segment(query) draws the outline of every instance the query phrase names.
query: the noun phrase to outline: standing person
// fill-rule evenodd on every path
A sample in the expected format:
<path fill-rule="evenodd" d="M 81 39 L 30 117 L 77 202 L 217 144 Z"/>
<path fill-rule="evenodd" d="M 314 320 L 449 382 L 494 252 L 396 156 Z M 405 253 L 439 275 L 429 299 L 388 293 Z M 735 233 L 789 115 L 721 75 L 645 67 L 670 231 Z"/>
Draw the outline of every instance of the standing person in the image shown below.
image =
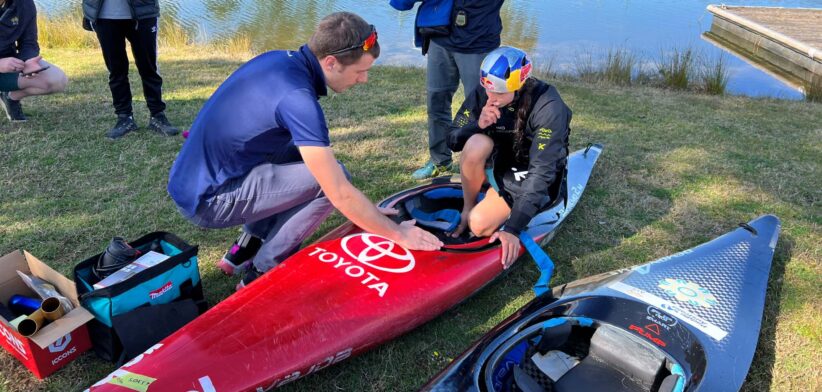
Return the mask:
<path fill-rule="evenodd" d="M 57 67 L 43 60 L 39 54 L 40 50 L 38 43 L 36 13 L 36 7 L 32 0 L 0 0 L 0 104 L 3 108 L 9 121 L 14 122 L 25 122 L 27 119 L 22 110 L 21 101 L 24 97 L 50 94 L 64 91 L 67 83 L 66 75 Z"/>
<path fill-rule="evenodd" d="M 572 112 L 563 101 L 555 87 L 534 78 L 529 78 L 532 66 L 525 52 L 514 47 L 501 47 L 488 54 L 481 66 L 481 85 L 468 96 L 454 119 L 455 128 L 448 137 L 448 146 L 455 151 L 462 151 L 460 166 L 464 203 L 460 224 L 451 235 L 457 237 L 468 227 L 476 236 L 491 236 L 490 241 L 501 240 L 501 261 L 506 269 L 516 259 L 520 246 L 519 236 L 539 210 L 564 196 L 562 190 L 567 161 Z M 482 201 L 477 202 L 478 193 L 486 180 L 492 184 Z"/>
<path fill-rule="evenodd" d="M 412 173 L 413 179 L 423 179 L 437 176 L 448 170 L 452 163 L 452 155 L 446 143 L 446 136 L 451 126 L 452 112 L 451 108 L 453 96 L 461 82 L 466 96 L 478 86 L 479 67 L 487 53 L 499 47 L 502 28 L 500 10 L 504 0 L 390 0 L 390 5 L 399 10 L 411 10 L 416 2 L 422 2 L 418 10 L 415 25 L 415 45 L 421 47 L 423 55 L 427 55 L 427 86 L 428 140 L 430 160 L 421 168 Z"/>
<path fill-rule="evenodd" d="M 229 76 L 204 105 L 191 127 L 189 135 L 171 169 L 167 191 L 187 219 L 204 228 L 222 228 L 244 224 L 243 233 L 218 264 L 225 273 L 234 274 L 247 270 L 237 289 L 243 287 L 293 254 L 301 244 L 335 208 L 364 230 L 383 236 L 409 249 L 436 250 L 443 245 L 435 236 L 407 222 L 399 225 L 389 219 L 349 182 L 344 166 L 335 159 L 324 114 L 318 100 L 327 94 L 327 87 L 338 93 L 368 80 L 368 71 L 380 53 L 376 29 L 354 13 L 338 12 L 322 19 L 308 44 L 297 50 L 270 51 L 252 59 Z"/>
<path fill-rule="evenodd" d="M 159 8 L 158 0 L 83 0 L 84 27 L 96 32 L 109 75 L 109 85 L 118 122 L 105 135 L 111 139 L 117 139 L 138 128 L 133 116 L 131 91 L 128 76 L 129 63 L 126 51 L 126 39 L 131 44 L 132 52 L 142 83 L 144 96 L 150 113 L 149 128 L 158 133 L 168 136 L 179 134 L 179 130 L 170 123 L 165 114 L 166 105 L 162 98 L 162 79 L 158 71 L 157 52 L 157 43 Z"/>

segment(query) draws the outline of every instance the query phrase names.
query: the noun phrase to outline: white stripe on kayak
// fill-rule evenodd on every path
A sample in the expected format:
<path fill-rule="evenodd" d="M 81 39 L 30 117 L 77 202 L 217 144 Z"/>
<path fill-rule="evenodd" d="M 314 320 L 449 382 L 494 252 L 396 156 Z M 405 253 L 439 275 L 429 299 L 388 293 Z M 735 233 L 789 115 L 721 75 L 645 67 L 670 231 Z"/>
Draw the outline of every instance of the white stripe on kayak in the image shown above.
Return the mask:
<path fill-rule="evenodd" d="M 203 389 L 203 392 L 216 392 L 216 390 L 209 376 L 205 376 L 198 379 L 198 380 L 200 384 Z"/>
<path fill-rule="evenodd" d="M 696 328 L 716 340 L 721 341 L 728 333 L 717 326 L 698 316 L 685 310 L 669 301 L 636 287 L 620 282 L 616 282 L 608 286 L 608 287 L 614 290 L 635 298 L 661 309 Z"/>

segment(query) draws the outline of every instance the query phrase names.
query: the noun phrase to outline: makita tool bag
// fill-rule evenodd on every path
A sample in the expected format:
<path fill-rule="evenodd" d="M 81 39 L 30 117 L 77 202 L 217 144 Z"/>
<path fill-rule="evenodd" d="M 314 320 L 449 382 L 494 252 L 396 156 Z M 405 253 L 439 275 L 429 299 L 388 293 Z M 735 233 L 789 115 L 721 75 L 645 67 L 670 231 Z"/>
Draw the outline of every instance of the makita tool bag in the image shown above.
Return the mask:
<path fill-rule="evenodd" d="M 198 316 L 208 308 L 203 295 L 197 260 L 197 247 L 188 244 L 173 234 L 162 232 L 154 232 L 121 246 L 127 248 L 134 257 L 145 256 L 153 259 L 151 263 L 141 262 L 148 259 L 122 260 L 123 267 L 102 272 L 101 261 L 111 256 L 112 245 L 104 252 L 86 259 L 75 266 L 74 275 L 80 303 L 94 315 L 96 319 L 87 324 L 95 351 L 101 358 L 120 364 L 136 356 Z"/>

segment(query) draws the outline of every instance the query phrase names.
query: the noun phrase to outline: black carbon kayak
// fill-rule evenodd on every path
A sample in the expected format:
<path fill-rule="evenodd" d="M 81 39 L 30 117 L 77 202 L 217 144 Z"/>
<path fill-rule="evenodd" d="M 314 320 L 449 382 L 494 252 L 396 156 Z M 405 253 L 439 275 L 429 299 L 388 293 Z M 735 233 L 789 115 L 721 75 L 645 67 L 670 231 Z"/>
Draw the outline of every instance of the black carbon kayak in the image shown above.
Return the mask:
<path fill-rule="evenodd" d="M 448 391 L 582 391 L 669 392 L 692 391 L 738 391 L 745 380 L 757 345 L 771 264 L 780 229 L 779 218 L 765 214 L 735 230 L 704 244 L 641 266 L 602 274 L 559 286 L 530 302 L 475 343 L 425 386 L 423 390 Z"/>

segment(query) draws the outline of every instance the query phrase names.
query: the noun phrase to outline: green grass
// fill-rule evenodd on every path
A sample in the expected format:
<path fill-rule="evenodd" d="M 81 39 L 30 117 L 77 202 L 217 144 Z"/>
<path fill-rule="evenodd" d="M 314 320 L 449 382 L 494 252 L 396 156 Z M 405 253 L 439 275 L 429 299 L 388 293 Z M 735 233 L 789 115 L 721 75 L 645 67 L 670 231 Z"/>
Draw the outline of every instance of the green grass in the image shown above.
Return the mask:
<path fill-rule="evenodd" d="M 573 112 L 571 149 L 583 148 L 588 142 L 602 142 L 606 147 L 579 205 L 547 249 L 557 263 L 554 285 L 618 268 L 635 265 L 697 245 L 759 215 L 772 212 L 782 219 L 783 229 L 774 260 L 758 349 L 744 391 L 819 390 L 822 312 L 820 255 L 822 251 L 822 190 L 822 106 L 813 103 L 702 95 L 643 87 L 626 88 L 562 81 L 557 86 Z M 213 265 L 235 238 L 238 230 L 202 230 L 181 218 L 165 192 L 168 170 L 184 140 L 158 136 L 143 130 L 113 142 L 102 137 L 114 121 L 105 69 L 97 49 L 44 50 L 44 58 L 63 68 L 71 79 L 67 93 L 23 101 L 30 122 L 18 126 L 0 120 L 0 254 L 24 248 L 68 276 L 76 262 L 101 251 L 113 235 L 134 238 L 155 230 L 171 231 L 200 247 L 201 270 L 207 298 L 213 305 L 231 294 L 237 279 L 223 276 Z M 322 99 L 337 154 L 353 175 L 355 183 L 374 201 L 415 184 L 408 175 L 427 160 L 424 70 L 380 67 L 372 71 L 369 84 Z M 289 385 L 285 390 L 403 391 L 416 389 L 484 333 L 533 297 L 530 287 L 539 275 L 529 260 L 523 259 L 504 277 L 459 306 L 414 331 L 368 353 Z M 242 63 L 233 56 L 201 50 L 163 49 L 160 55 L 169 119 L 186 129 L 213 90 Z M 76 391 L 85 388 L 114 369 L 89 353 L 41 383 L 8 354 L 0 351 L 0 391 Z M 131 71 L 137 121 L 144 126 L 148 118 L 135 70 Z M 344 220 L 336 213 L 318 231 L 324 233 Z"/>

